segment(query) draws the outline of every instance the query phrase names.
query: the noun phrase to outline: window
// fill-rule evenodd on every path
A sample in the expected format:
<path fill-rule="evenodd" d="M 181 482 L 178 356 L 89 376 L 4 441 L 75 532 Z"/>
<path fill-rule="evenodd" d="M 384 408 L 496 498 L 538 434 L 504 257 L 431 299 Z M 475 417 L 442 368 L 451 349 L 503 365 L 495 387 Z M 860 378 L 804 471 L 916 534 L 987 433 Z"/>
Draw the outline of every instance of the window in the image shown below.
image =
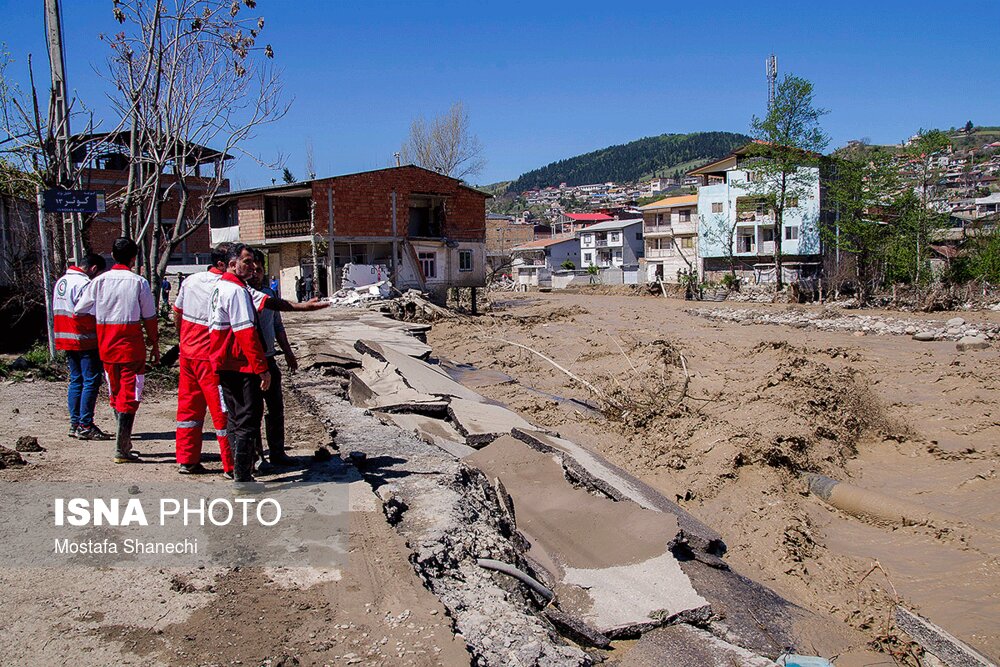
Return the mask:
<path fill-rule="evenodd" d="M 422 252 L 417 254 L 420 266 L 425 279 L 431 279 L 436 278 L 436 253 L 430 252 Z"/>
<path fill-rule="evenodd" d="M 786 200 L 786 208 L 797 208 L 799 204 L 798 197 L 787 197 Z"/>
<path fill-rule="evenodd" d="M 637 240 L 641 240 L 643 239 L 643 235 L 641 231 L 635 233 L 635 239 Z"/>
<path fill-rule="evenodd" d="M 619 242 L 620 238 L 619 237 L 619 233 L 617 232 L 612 232 L 610 235 L 610 242 L 615 243 Z"/>
<path fill-rule="evenodd" d="M 749 234 L 739 234 L 737 238 L 737 253 L 746 253 L 753 252 L 754 247 L 753 240 L 753 236 Z"/>
<path fill-rule="evenodd" d="M 798 240 L 799 236 L 799 226 L 790 226 L 784 228 L 784 240 Z"/>
<path fill-rule="evenodd" d="M 771 227 L 766 227 L 761 229 L 762 235 L 762 241 L 766 243 L 774 241 L 774 229 Z"/>
<path fill-rule="evenodd" d="M 459 250 L 459 272 L 469 272 L 473 270 L 473 254 L 472 250 Z"/>
<path fill-rule="evenodd" d="M 747 170 L 746 175 L 746 182 L 750 183 L 755 181 L 757 179 L 756 178 L 753 172 Z"/>
<path fill-rule="evenodd" d="M 691 210 L 683 210 L 679 212 L 679 222 L 691 222 Z"/>
<path fill-rule="evenodd" d="M 711 209 L 712 213 L 723 213 L 723 202 L 712 202 Z"/>
<path fill-rule="evenodd" d="M 680 245 L 682 249 L 693 249 L 694 245 L 694 241 L 693 237 L 682 237 L 680 240 Z"/>
<path fill-rule="evenodd" d="M 592 253 L 587 252 L 583 254 L 583 260 L 585 264 L 589 265 L 593 263 L 592 257 Z"/>
<path fill-rule="evenodd" d="M 591 245 L 593 242 L 593 238 L 592 234 L 584 234 L 583 237 L 583 243 L 587 245 Z"/>
<path fill-rule="evenodd" d="M 662 225 L 664 222 L 664 214 L 658 212 L 655 216 L 655 221 L 656 225 Z"/>

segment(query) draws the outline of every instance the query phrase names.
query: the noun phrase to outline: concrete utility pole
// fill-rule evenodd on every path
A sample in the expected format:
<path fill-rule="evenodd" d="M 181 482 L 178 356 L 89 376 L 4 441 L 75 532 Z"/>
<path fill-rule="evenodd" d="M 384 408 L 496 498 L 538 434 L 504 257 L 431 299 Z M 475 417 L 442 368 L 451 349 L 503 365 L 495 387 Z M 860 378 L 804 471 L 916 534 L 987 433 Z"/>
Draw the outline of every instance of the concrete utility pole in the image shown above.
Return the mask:
<path fill-rule="evenodd" d="M 48 240 L 48 236 L 45 223 L 45 215 L 44 202 L 41 188 L 37 187 L 36 200 L 38 212 L 38 223 L 40 238 L 41 264 L 42 264 L 44 301 L 45 299 L 48 346 L 49 358 L 52 361 L 55 357 L 54 325 L 52 297 L 52 286 Z"/>
<path fill-rule="evenodd" d="M 44 15 L 51 76 L 51 88 L 53 93 L 52 116 L 52 124 L 54 129 L 59 163 L 58 181 L 63 187 L 73 188 L 71 147 L 70 140 L 71 135 L 68 109 L 65 56 L 63 48 L 63 38 L 59 0 L 44 0 Z M 80 214 L 70 214 L 71 243 L 74 259 L 78 262 L 83 253 Z"/>
<path fill-rule="evenodd" d="M 775 90 L 777 74 L 777 60 L 775 54 L 770 54 L 766 60 L 766 73 L 768 84 L 768 107 L 769 111 L 773 107 L 775 95 Z"/>

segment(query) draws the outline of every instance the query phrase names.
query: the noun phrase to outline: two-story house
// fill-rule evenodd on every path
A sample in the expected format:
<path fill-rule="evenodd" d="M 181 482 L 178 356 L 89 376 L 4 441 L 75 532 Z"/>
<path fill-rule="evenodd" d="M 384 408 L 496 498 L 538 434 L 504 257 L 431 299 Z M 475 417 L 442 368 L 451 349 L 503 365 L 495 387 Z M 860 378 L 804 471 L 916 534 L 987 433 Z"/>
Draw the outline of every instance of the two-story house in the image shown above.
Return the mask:
<path fill-rule="evenodd" d="M 820 225 L 821 221 L 821 175 L 818 167 L 803 167 L 811 176 L 807 191 L 787 200 L 783 215 L 782 227 L 776 234 L 774 213 L 756 191 L 751 181 L 756 177 L 744 147 L 719 160 L 689 172 L 689 176 L 700 178 L 702 184 L 698 189 L 697 212 L 699 221 L 698 250 L 705 280 L 718 280 L 733 267 L 740 277 L 755 283 L 776 282 L 774 259 L 775 242 L 781 244 L 783 279 L 787 282 L 818 276 L 822 268 Z"/>
<path fill-rule="evenodd" d="M 612 220 L 591 225 L 576 232 L 579 242 L 582 269 L 592 266 L 600 268 L 615 267 L 636 267 L 644 253 L 642 223 L 642 218 L 623 220 Z"/>
<path fill-rule="evenodd" d="M 295 279 L 312 275 L 315 267 L 319 269 L 316 277 L 321 293 L 328 294 L 338 289 L 345 264 L 386 265 L 394 286 L 416 288 L 440 296 L 449 287 L 483 287 L 486 281 L 486 224 L 485 201 L 490 195 L 449 177 L 412 165 L 397 167 L 232 192 L 216 197 L 211 220 L 212 242 L 237 241 L 251 244 L 267 252 L 269 273 L 279 276 L 282 298 L 295 298 Z"/>
<path fill-rule="evenodd" d="M 574 234 L 568 234 L 527 242 L 512 249 L 513 260 L 512 271 L 514 282 L 519 285 L 537 286 L 551 281 L 551 274 L 564 268 L 563 264 L 570 261 L 575 268 L 580 269 L 579 241 Z"/>
<path fill-rule="evenodd" d="M 698 249 L 698 195 L 684 195 L 666 198 L 640 208 L 643 215 L 644 258 L 640 265 L 642 274 L 649 281 L 677 282 L 680 270 L 701 274 Z"/>

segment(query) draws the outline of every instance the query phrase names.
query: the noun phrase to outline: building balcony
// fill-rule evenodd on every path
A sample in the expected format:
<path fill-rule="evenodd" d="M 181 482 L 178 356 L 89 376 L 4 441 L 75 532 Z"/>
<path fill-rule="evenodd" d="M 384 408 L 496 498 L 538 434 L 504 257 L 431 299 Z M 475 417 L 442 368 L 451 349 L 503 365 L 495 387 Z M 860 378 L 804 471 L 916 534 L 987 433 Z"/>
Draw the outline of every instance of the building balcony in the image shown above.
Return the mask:
<path fill-rule="evenodd" d="M 669 224 L 644 224 L 643 229 L 643 235 L 649 237 L 664 236 L 673 235 L 673 227 Z"/>
<path fill-rule="evenodd" d="M 305 220 L 274 222 L 265 222 L 264 231 L 265 238 L 287 238 L 305 236 L 312 234 L 311 220 Z"/>
<path fill-rule="evenodd" d="M 661 259 L 673 257 L 675 253 L 673 248 L 663 248 L 657 249 L 647 249 L 644 256 L 648 259 Z"/>
<path fill-rule="evenodd" d="M 597 239 L 595 242 L 595 247 L 600 248 L 606 248 L 610 245 L 608 240 L 606 239 Z"/>
<path fill-rule="evenodd" d="M 696 216 L 691 219 L 686 221 L 680 221 L 672 222 L 673 233 L 676 235 L 682 235 L 695 234 L 697 231 L 697 218 Z"/>
<path fill-rule="evenodd" d="M 758 244 L 757 249 L 757 254 L 761 256 L 773 256 L 775 251 L 775 246 L 774 241 L 763 241 Z"/>

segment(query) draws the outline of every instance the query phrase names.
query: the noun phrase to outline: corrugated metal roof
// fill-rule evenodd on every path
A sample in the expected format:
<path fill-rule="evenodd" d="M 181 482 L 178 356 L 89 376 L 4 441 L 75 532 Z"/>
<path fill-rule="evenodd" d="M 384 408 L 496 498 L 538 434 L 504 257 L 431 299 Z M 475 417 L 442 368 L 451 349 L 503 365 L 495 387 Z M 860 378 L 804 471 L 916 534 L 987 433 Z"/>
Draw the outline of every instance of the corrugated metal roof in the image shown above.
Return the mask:
<path fill-rule="evenodd" d="M 521 250 L 539 249 L 544 248 L 569 240 L 575 240 L 575 234 L 565 234 L 546 239 L 540 239 L 522 244 L 513 248 L 512 251 Z"/>
<path fill-rule="evenodd" d="M 640 224 L 643 222 L 642 218 L 633 218 L 635 219 L 617 220 L 613 220 L 599 223 L 585 227 L 577 232 L 577 234 L 583 232 L 606 231 L 618 230 L 635 224 Z"/>
<path fill-rule="evenodd" d="M 640 211 L 652 210 L 697 204 L 698 198 L 697 194 L 687 195 L 669 197 L 665 198 L 639 208 Z"/>

